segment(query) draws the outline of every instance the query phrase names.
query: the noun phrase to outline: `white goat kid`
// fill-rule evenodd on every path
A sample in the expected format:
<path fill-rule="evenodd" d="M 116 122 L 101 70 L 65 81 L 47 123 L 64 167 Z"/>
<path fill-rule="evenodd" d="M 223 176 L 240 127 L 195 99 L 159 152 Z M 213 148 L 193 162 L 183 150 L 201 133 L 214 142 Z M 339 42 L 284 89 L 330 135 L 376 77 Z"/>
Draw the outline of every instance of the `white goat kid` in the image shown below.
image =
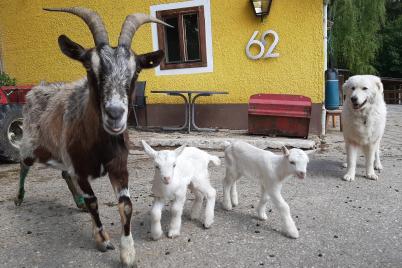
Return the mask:
<path fill-rule="evenodd" d="M 165 200 L 173 200 L 171 211 L 171 220 L 168 235 L 168 237 L 172 238 L 180 235 L 181 219 L 183 208 L 186 199 L 187 187 L 195 194 L 195 199 L 191 211 L 191 219 L 195 219 L 199 218 L 203 203 L 204 196 L 206 199 L 206 203 L 204 227 L 209 228 L 213 222 L 216 192 L 209 182 L 208 162 L 212 161 L 216 166 L 220 165 L 220 161 L 218 157 L 209 154 L 195 147 L 186 147 L 184 145 L 174 150 L 168 150 L 156 151 L 149 146 L 145 141 L 141 141 L 145 151 L 155 161 L 155 170 L 152 188 L 152 192 L 154 196 L 154 201 L 151 212 L 151 235 L 154 240 L 160 239 L 163 233 L 161 226 L 161 212 L 164 206 Z"/>
<path fill-rule="evenodd" d="M 261 196 L 257 211 L 258 217 L 262 220 L 267 220 L 266 207 L 267 203 L 270 197 L 274 204 L 279 211 L 283 222 L 283 230 L 286 235 L 292 238 L 299 238 L 299 233 L 291 216 L 289 206 L 283 198 L 281 194 L 282 183 L 287 178 L 294 175 L 301 179 L 305 178 L 306 174 L 306 170 L 309 159 L 306 153 L 299 149 L 294 149 L 288 150 L 284 145 L 283 150 L 283 155 L 277 155 L 271 152 L 263 150 L 241 141 L 225 142 L 226 175 L 223 182 L 223 188 L 224 198 L 223 205 L 226 210 L 231 210 L 233 206 L 238 205 L 238 197 L 236 187 L 236 181 L 242 177 L 250 178 L 254 177 L 259 180 L 261 187 Z"/>

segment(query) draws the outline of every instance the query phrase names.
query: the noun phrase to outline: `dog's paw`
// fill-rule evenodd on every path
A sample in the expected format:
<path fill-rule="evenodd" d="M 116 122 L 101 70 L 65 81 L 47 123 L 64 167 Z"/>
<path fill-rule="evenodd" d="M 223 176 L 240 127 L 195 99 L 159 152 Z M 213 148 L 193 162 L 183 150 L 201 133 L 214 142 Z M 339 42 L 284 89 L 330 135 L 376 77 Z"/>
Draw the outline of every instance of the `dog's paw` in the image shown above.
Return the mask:
<path fill-rule="evenodd" d="M 372 174 L 366 174 L 366 177 L 371 180 L 378 180 L 379 176 L 374 173 L 370 173 Z"/>
<path fill-rule="evenodd" d="M 355 180 L 355 176 L 350 174 L 346 174 L 343 176 L 343 180 L 348 181 L 350 182 Z"/>

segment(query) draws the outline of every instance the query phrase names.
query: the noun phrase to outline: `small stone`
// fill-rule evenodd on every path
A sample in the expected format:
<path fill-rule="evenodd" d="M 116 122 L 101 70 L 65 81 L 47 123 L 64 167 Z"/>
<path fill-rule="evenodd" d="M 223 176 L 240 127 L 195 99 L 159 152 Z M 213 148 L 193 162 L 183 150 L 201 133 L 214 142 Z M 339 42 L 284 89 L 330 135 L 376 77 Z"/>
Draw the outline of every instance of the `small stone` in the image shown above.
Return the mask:
<path fill-rule="evenodd" d="M 378 211 L 378 214 L 381 214 L 381 211 Z"/>
<path fill-rule="evenodd" d="M 113 226 L 114 224 L 114 222 L 111 222 L 110 225 Z"/>
<path fill-rule="evenodd" d="M 251 205 L 251 208 L 254 208 L 254 205 Z"/>
<path fill-rule="evenodd" d="M 298 215 L 296 215 L 295 218 L 298 218 Z"/>
<path fill-rule="evenodd" d="M 189 237 L 188 242 L 191 242 L 191 239 Z"/>
<path fill-rule="evenodd" d="M 264 263 L 262 262 L 261 261 L 259 265 L 261 266 L 264 266 Z"/>
<path fill-rule="evenodd" d="M 324 254 L 320 253 L 319 252 L 318 257 L 322 257 L 323 255 Z"/>
<path fill-rule="evenodd" d="M 256 233 L 260 233 L 260 231 L 258 230 L 253 231 Z"/>
<path fill-rule="evenodd" d="M 300 228 L 297 228 L 298 231 L 300 231 Z"/>
<path fill-rule="evenodd" d="M 334 235 L 334 238 L 338 238 L 338 236 L 336 235 Z"/>
<path fill-rule="evenodd" d="M 336 187 L 337 188 L 339 188 L 338 184 Z"/>
<path fill-rule="evenodd" d="M 269 213 L 272 212 L 272 209 L 269 209 L 268 211 Z"/>
<path fill-rule="evenodd" d="M 27 234 L 32 234 L 32 232 L 31 231 L 27 231 Z"/>
<path fill-rule="evenodd" d="M 140 226 L 144 226 L 144 222 L 140 222 Z"/>
<path fill-rule="evenodd" d="M 271 257 L 271 258 L 276 256 L 274 254 L 270 254 L 269 257 Z"/>
<path fill-rule="evenodd" d="M 395 192 L 399 192 L 399 190 L 397 189 L 395 189 Z"/>
<path fill-rule="evenodd" d="M 171 252 L 167 251 L 166 250 L 165 255 L 169 255 L 170 253 Z"/>
<path fill-rule="evenodd" d="M 259 227 L 261 225 L 258 223 L 256 223 L 256 226 Z"/>

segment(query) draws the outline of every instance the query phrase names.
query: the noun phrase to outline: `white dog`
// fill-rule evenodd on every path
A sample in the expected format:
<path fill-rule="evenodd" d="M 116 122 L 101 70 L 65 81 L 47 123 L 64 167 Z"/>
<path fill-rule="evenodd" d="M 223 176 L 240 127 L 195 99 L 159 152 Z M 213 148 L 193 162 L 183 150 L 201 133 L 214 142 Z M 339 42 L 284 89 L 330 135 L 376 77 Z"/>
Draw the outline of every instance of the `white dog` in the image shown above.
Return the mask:
<path fill-rule="evenodd" d="M 366 158 L 366 176 L 368 179 L 377 180 L 379 176 L 375 174 L 374 169 L 380 170 L 383 168 L 380 161 L 380 141 L 384 133 L 386 118 L 386 106 L 383 96 L 383 86 L 379 77 L 371 75 L 357 75 L 349 78 L 343 85 L 343 90 L 346 95 L 342 115 L 343 129 L 347 158 L 347 172 L 342 179 L 352 182 L 355 178 L 355 172 L 356 164 L 359 148 L 361 148 Z"/>

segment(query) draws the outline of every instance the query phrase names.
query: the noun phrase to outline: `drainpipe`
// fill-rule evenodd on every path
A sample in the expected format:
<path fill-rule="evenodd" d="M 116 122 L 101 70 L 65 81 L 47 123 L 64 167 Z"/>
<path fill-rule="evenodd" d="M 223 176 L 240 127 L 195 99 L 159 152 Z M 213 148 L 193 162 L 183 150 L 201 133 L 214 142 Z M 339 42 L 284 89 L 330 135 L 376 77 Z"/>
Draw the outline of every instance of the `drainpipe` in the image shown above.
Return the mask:
<path fill-rule="evenodd" d="M 327 26 L 328 12 L 328 8 L 329 0 L 324 0 L 323 5 L 323 43 L 324 53 L 323 72 L 324 78 L 325 76 L 325 72 L 327 69 L 327 60 L 328 62 L 327 55 L 327 47 L 328 35 Z M 326 114 L 325 103 L 324 101 L 322 105 L 321 122 L 321 134 L 323 137 L 326 133 L 325 134 L 326 122 Z M 323 95 L 325 99 L 325 77 L 324 79 L 323 94 Z"/>

